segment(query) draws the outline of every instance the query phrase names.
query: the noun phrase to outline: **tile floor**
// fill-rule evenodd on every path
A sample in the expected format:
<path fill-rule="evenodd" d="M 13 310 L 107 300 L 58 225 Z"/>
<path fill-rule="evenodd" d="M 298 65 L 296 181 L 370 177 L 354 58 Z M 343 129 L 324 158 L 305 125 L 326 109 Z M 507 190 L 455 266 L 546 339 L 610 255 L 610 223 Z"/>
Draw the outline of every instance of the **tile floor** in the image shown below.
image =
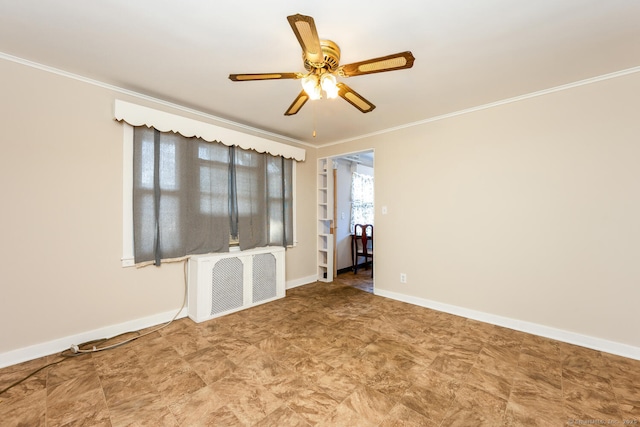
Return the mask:
<path fill-rule="evenodd" d="M 112 350 L 66 360 L 39 372 L 0 397 L 0 426 L 280 426 L 503 426 L 640 425 L 640 362 L 446 314 L 383 298 L 350 286 L 349 277 L 341 275 L 332 284 L 316 283 L 289 290 L 284 299 L 199 324 L 184 318 L 153 334 Z M 55 355 L 0 370 L 0 390 L 46 363 L 61 359 Z M 364 270 L 355 284 L 366 289 L 370 271 Z"/>

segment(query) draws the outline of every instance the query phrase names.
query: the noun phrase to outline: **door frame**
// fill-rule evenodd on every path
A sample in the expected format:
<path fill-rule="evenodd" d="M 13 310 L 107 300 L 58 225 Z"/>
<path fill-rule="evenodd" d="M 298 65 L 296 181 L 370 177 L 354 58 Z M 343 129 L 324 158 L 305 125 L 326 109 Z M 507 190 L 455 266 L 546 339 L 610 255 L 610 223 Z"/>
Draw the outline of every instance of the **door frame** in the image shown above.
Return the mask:
<path fill-rule="evenodd" d="M 365 166 L 371 167 L 374 178 L 374 216 L 375 214 L 375 148 L 366 149 L 325 157 L 320 159 L 326 159 L 326 164 L 331 166 L 332 170 L 333 183 L 328 190 L 327 198 L 331 199 L 333 207 L 331 230 L 333 242 L 333 254 L 330 269 L 333 273 L 334 278 L 337 276 L 339 255 L 343 252 L 339 249 L 338 235 L 341 230 L 339 225 L 340 219 L 339 209 L 337 197 L 338 187 L 342 185 L 339 181 L 339 176 L 337 173 L 337 161 L 341 159 L 344 160 L 349 160 L 357 164 L 358 163 L 364 164 L 366 162 L 358 162 L 358 155 L 371 153 L 372 159 L 370 166 L 367 163 Z M 350 217 L 350 205 L 348 208 L 348 214 Z M 350 252 L 348 257 L 351 258 Z M 349 243 L 349 250 L 351 246 Z"/>

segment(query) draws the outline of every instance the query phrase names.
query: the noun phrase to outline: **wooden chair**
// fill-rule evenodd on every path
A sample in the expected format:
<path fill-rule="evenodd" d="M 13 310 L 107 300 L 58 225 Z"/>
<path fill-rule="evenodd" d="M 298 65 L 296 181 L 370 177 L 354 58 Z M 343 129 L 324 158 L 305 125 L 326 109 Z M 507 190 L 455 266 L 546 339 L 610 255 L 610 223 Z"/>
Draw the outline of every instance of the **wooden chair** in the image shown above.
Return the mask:
<path fill-rule="evenodd" d="M 371 277 L 373 277 L 373 224 L 356 224 L 354 227 L 354 233 L 352 236 L 352 265 L 354 270 L 354 274 L 357 274 L 359 258 L 363 257 L 366 264 L 370 259 L 371 273 Z"/>

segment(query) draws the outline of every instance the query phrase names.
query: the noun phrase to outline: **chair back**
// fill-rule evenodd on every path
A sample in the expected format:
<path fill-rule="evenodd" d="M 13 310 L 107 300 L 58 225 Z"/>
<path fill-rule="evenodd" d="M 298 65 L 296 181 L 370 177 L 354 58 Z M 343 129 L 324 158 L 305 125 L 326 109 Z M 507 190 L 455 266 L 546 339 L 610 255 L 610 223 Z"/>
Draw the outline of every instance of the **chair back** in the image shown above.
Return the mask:
<path fill-rule="evenodd" d="M 360 239 L 361 243 L 361 249 L 357 252 L 362 252 L 365 256 L 368 254 L 369 250 L 373 251 L 373 224 L 356 224 L 354 227 L 354 234 Z"/>

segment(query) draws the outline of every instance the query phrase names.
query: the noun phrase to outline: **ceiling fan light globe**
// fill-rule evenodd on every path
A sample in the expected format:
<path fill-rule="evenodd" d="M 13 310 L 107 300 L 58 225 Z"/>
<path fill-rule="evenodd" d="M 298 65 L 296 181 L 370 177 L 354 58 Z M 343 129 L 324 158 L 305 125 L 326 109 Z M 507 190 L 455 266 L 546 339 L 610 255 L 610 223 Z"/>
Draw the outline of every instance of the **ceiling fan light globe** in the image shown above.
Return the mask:
<path fill-rule="evenodd" d="M 316 85 L 311 85 L 303 86 L 304 91 L 305 91 L 311 100 L 317 100 L 321 98 L 322 94 L 321 92 L 321 88 L 319 84 L 314 84 Z"/>
<path fill-rule="evenodd" d="M 314 86 L 317 84 L 317 78 L 315 75 L 311 74 L 302 78 L 301 81 L 302 86 L 305 90 Z"/>
<path fill-rule="evenodd" d="M 326 74 L 323 74 L 320 80 L 321 85 L 323 90 L 327 91 L 327 92 L 336 90 L 337 81 L 334 75 L 328 73 L 324 73 Z"/>
<path fill-rule="evenodd" d="M 325 89 L 326 94 L 328 99 L 334 99 L 338 97 L 338 93 L 339 91 L 337 87 L 338 86 L 336 86 L 331 89 Z"/>
<path fill-rule="evenodd" d="M 320 91 L 321 91 L 318 80 L 317 76 L 313 75 L 308 75 L 302 79 L 301 83 L 304 90 L 307 94 L 311 100 L 319 99 L 321 95 Z"/>
<path fill-rule="evenodd" d="M 310 94 L 309 95 L 311 100 L 316 100 L 321 99 L 322 95 L 321 91 L 321 87 L 318 85 L 316 85 L 313 89 L 312 93 Z"/>

